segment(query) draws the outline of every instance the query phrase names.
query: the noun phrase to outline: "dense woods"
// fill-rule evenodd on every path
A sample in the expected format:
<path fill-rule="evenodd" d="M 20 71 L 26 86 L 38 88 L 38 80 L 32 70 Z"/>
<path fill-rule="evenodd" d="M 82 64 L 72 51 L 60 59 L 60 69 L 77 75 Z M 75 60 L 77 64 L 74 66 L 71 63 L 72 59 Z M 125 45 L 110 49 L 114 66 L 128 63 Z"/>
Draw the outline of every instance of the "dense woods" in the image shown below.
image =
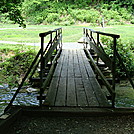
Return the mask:
<path fill-rule="evenodd" d="M 133 14 L 134 6 L 134 1 L 132 0 L 123 0 L 125 1 L 119 0 L 106 0 L 108 1 L 100 0 L 87 0 L 89 1 L 81 0 L 2 0 L 0 3 L 0 13 L 1 15 L 0 22 L 9 23 L 9 19 L 13 21 L 13 23 L 17 23 L 24 27 L 26 27 L 24 23 L 33 24 L 45 24 L 64 25 L 68 25 L 80 23 L 89 23 L 92 25 L 100 25 L 102 21 L 103 17 L 107 25 L 112 25 L 130 23 L 134 24 L 134 18 Z"/>

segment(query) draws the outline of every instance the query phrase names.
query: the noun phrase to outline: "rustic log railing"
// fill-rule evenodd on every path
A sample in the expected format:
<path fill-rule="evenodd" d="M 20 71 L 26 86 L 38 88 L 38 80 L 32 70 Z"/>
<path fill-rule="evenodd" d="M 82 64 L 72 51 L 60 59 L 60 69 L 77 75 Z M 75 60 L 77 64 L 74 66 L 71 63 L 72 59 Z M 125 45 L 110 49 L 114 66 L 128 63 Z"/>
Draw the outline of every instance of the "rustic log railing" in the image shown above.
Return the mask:
<path fill-rule="evenodd" d="M 39 35 L 41 39 L 41 47 L 38 53 L 32 63 L 25 75 L 23 79 L 22 80 L 21 84 L 19 85 L 17 90 L 16 91 L 7 107 L 5 109 L 6 112 L 10 107 L 15 99 L 17 95 L 21 89 L 24 83 L 30 74 L 30 78 L 29 76 L 30 80 L 34 74 L 36 70 L 40 63 L 40 66 L 40 96 L 38 98 L 40 102 L 40 106 L 42 105 L 43 95 L 42 96 L 45 87 L 47 86 L 51 77 L 51 75 L 54 69 L 54 66 L 59 54 L 60 54 L 62 47 L 62 28 L 59 28 L 52 31 L 49 31 L 44 33 L 40 33 Z M 50 73 L 46 79 L 45 82 L 44 82 L 43 77 L 43 68 L 44 70 L 46 66 L 49 61 L 51 61 L 52 65 L 51 63 Z M 50 35 L 50 39 L 47 45 L 46 44 L 46 48 L 44 45 L 44 38 L 49 35 Z M 52 61 L 52 56 L 55 51 L 56 55 L 54 59 Z M 43 48 L 45 47 L 45 49 Z M 46 83 L 44 84 L 42 83 Z"/>
<path fill-rule="evenodd" d="M 89 57 L 92 64 L 97 72 L 97 73 L 100 77 L 107 88 L 111 96 L 112 101 L 112 105 L 114 108 L 115 104 L 115 85 L 116 69 L 116 62 L 117 52 L 116 48 L 117 44 L 117 38 L 121 37 L 118 35 L 96 31 L 93 30 L 88 28 L 84 28 L 83 31 L 84 37 L 84 41 L 85 43 L 84 48 Z M 90 49 L 92 48 L 96 53 L 99 58 L 101 58 L 101 59 L 112 72 L 112 87 L 110 84 L 106 79 L 102 72 L 100 70 L 98 66 L 98 57 L 97 60 L 97 64 L 96 64 L 87 48 L 88 46 L 87 47 L 88 43 L 90 45 Z M 109 36 L 113 38 L 113 55 L 112 59 L 106 54 L 100 41 L 100 35 L 102 35 Z M 95 32 L 96 36 L 96 40 L 95 37 L 93 35 Z"/>

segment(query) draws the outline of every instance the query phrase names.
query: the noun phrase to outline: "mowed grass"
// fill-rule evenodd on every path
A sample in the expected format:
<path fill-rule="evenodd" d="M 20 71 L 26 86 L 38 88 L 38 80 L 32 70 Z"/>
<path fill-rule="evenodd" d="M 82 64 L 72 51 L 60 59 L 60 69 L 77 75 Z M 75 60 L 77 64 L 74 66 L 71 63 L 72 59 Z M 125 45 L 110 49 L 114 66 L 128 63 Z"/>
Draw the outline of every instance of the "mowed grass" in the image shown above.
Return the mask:
<path fill-rule="evenodd" d="M 12 24 L 13 25 L 5 24 L 0 24 L 0 41 L 9 41 L 23 43 L 36 43 L 40 42 L 39 32 L 40 33 L 45 32 L 56 29 L 57 28 L 62 27 L 63 29 L 63 42 L 76 42 L 81 38 L 83 33 L 83 29 L 84 25 L 76 26 L 63 26 L 39 25 L 27 25 L 27 28 L 23 29 L 24 28 L 19 28 L 18 25 Z M 104 29 L 103 29 L 100 27 L 95 27 L 89 26 L 87 27 L 95 30 L 100 31 L 101 31 L 109 33 L 118 34 L 120 35 L 122 40 L 127 42 L 129 41 L 134 42 L 134 25 L 121 25 L 119 26 L 109 26 Z M 47 41 L 49 39 L 46 39 L 46 43 Z M 47 38 L 49 38 L 48 36 Z"/>
<path fill-rule="evenodd" d="M 116 34 L 120 35 L 121 40 L 127 42 L 125 41 L 130 42 L 134 42 L 134 25 L 117 25 L 113 26 L 110 26 L 103 29 L 101 28 L 97 28 L 97 27 L 93 29 L 98 30 L 104 32 L 115 34 Z"/>

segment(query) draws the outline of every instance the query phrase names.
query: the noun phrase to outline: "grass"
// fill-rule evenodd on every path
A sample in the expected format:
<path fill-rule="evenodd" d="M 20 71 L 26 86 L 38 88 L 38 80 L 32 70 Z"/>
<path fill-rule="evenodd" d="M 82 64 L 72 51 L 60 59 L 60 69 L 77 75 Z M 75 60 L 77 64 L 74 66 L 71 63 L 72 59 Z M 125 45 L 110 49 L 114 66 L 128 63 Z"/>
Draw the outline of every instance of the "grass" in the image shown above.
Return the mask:
<path fill-rule="evenodd" d="M 24 43 L 36 43 L 40 42 L 39 33 L 44 32 L 55 29 L 55 28 L 62 27 L 60 26 L 37 25 L 28 25 L 26 29 L 19 28 L 18 25 L 12 24 L 13 25 L 5 24 L 4 25 L 0 24 L 0 40 L 3 41 L 10 41 Z M 130 41 L 134 42 L 134 37 L 133 39 L 134 31 L 134 25 L 118 25 L 120 26 L 115 26 L 107 27 L 105 28 L 105 32 L 108 32 L 121 35 L 121 39 L 125 41 Z M 82 36 L 82 32 L 83 34 L 82 28 L 85 26 L 62 26 L 63 30 L 63 42 L 77 42 Z M 94 29 L 98 31 L 102 31 L 104 30 L 100 27 L 87 26 L 90 28 Z M 10 29 L 11 28 L 13 29 Z"/>
<path fill-rule="evenodd" d="M 114 26 L 110 26 L 103 29 L 101 28 L 95 28 L 96 30 L 103 31 L 109 33 L 117 34 L 120 35 L 121 40 L 127 42 L 125 41 L 129 42 L 127 41 L 134 42 L 134 25 L 116 25 Z"/>

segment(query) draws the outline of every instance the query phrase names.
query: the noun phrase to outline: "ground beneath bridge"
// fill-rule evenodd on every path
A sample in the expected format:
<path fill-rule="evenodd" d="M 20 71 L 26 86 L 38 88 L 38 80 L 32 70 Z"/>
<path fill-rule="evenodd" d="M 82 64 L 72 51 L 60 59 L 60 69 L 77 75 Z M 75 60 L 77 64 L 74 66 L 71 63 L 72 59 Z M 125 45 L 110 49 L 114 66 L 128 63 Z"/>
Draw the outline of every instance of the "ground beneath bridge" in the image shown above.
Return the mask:
<path fill-rule="evenodd" d="M 134 132 L 134 120 L 133 115 L 128 115 L 130 116 L 114 116 L 94 117 L 32 117 L 22 116 L 20 120 L 15 123 L 14 123 L 12 127 L 7 134 L 133 134 Z"/>

